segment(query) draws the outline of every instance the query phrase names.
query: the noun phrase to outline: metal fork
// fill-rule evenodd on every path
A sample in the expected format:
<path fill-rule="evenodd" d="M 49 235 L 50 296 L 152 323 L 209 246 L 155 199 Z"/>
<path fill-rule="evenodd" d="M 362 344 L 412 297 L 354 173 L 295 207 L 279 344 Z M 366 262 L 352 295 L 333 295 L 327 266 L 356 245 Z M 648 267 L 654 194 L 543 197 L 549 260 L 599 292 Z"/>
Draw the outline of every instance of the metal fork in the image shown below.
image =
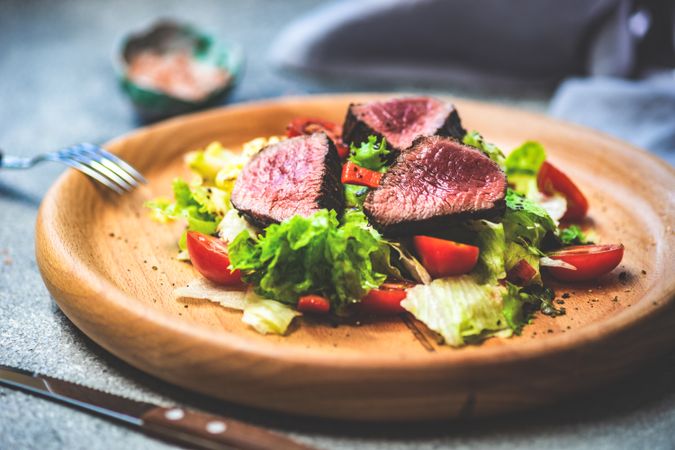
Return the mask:
<path fill-rule="evenodd" d="M 82 143 L 64 149 L 27 158 L 4 155 L 0 149 L 0 169 L 28 169 L 44 161 L 50 161 L 64 164 L 81 172 L 92 178 L 119 194 L 133 190 L 140 183 L 144 184 L 148 182 L 139 172 L 126 162 L 102 148 L 91 143 Z"/>

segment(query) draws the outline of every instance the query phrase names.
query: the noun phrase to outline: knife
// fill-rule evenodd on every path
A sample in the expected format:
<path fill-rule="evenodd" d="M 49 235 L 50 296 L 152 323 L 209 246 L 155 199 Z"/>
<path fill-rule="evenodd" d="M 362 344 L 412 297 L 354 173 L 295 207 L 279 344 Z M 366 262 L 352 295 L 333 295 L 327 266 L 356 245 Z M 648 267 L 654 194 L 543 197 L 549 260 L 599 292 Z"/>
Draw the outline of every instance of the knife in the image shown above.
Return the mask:
<path fill-rule="evenodd" d="M 228 449 L 257 450 L 279 449 L 298 450 L 312 450 L 312 448 L 296 442 L 284 436 L 235 420 L 219 416 L 193 411 L 179 407 L 162 407 L 149 403 L 129 399 L 70 382 L 6 366 L 0 364 L 0 385 L 20 390 L 88 412 L 95 414 L 172 443 L 202 449 Z"/>

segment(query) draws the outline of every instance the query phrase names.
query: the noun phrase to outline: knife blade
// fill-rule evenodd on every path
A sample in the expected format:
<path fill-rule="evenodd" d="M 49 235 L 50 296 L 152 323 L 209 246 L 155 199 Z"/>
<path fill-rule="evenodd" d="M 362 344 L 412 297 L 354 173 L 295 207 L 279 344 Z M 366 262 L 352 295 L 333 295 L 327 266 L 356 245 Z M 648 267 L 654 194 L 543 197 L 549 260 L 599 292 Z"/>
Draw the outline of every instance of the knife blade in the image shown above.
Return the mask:
<path fill-rule="evenodd" d="M 199 412 L 179 407 L 163 407 L 150 403 L 130 399 L 101 391 L 74 383 L 8 366 L 0 365 L 0 385 L 19 390 L 73 407 L 111 420 L 172 443 L 203 449 L 223 449 L 262 450 L 274 449 L 303 450 L 312 450 L 312 447 L 306 446 L 279 434 L 229 418 Z"/>

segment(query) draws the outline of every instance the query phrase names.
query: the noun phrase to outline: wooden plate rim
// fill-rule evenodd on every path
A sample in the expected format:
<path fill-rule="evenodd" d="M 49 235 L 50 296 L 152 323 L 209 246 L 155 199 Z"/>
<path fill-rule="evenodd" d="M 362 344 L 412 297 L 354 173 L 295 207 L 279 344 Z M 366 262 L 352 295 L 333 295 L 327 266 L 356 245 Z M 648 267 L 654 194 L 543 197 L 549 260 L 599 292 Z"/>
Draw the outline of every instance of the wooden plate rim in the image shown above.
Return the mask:
<path fill-rule="evenodd" d="M 228 340 L 222 340 L 223 333 L 198 327 L 178 320 L 167 313 L 153 308 L 118 290 L 114 284 L 102 277 L 79 259 L 70 254 L 63 241 L 41 239 L 39 244 L 49 247 L 48 251 L 38 251 L 38 262 L 40 266 L 49 262 L 41 260 L 40 255 L 52 253 L 56 262 L 71 261 L 73 282 L 78 282 L 89 291 L 91 297 L 104 301 L 111 307 L 125 310 L 137 320 L 145 322 L 157 329 L 165 329 L 167 335 L 179 336 L 186 335 L 210 345 L 292 364 L 313 365 L 329 367 L 336 366 L 357 370 L 363 366 L 363 356 L 347 354 L 335 355 L 286 347 L 282 353 L 275 352 L 272 345 L 260 346 L 233 332 L 227 332 Z M 673 301 L 675 290 L 675 277 L 669 280 L 660 279 L 636 305 L 604 320 L 586 326 L 567 335 L 559 335 L 521 343 L 516 347 L 469 347 L 460 352 L 451 351 L 426 355 L 407 356 L 403 361 L 398 355 L 370 355 L 369 360 L 369 369 L 376 368 L 409 370 L 419 364 L 436 368 L 447 367 L 454 359 L 461 358 L 463 365 L 493 365 L 496 361 L 506 363 L 536 359 L 545 354 L 572 350 L 578 342 L 604 340 L 629 327 L 636 327 L 664 312 Z M 385 97 L 402 94 L 362 93 L 285 97 L 272 100 L 254 101 L 174 118 L 151 126 L 137 129 L 105 144 L 113 152 L 127 139 L 141 133 L 159 128 L 168 128 L 188 122 L 197 122 L 212 115 L 219 115 L 226 111 L 255 108 L 263 109 L 288 102 L 327 101 L 342 101 L 371 97 Z M 647 151 L 597 131 L 534 113 L 518 110 L 518 113 L 557 127 L 572 128 L 586 137 L 610 141 L 636 154 L 661 170 L 666 170 L 675 180 L 675 169 Z M 51 221 L 44 219 L 55 216 L 59 195 L 64 185 L 81 182 L 85 179 L 74 170 L 68 170 L 57 181 L 47 193 L 40 208 L 36 228 L 36 237 L 61 234 Z M 461 103 L 498 109 L 507 114 L 512 108 L 463 99 Z M 101 284 L 97 290 L 88 284 L 91 279 L 97 279 Z M 58 287 L 60 280 L 46 280 L 48 284 Z"/>

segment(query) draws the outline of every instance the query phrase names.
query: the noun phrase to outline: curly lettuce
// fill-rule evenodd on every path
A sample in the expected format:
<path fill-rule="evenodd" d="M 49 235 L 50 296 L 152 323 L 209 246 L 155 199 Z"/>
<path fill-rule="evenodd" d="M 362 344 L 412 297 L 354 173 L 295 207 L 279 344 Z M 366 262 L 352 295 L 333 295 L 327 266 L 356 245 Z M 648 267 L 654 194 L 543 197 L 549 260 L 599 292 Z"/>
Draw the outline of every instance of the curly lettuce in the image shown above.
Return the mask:
<path fill-rule="evenodd" d="M 310 294 L 322 295 L 330 300 L 335 312 L 341 313 L 350 304 L 358 302 L 367 292 L 383 283 L 389 274 L 390 250 L 377 231 L 370 227 L 363 213 L 356 211 L 347 211 L 340 222 L 335 211 L 321 210 L 308 217 L 295 216 L 281 223 L 270 225 L 259 239 L 254 239 L 246 232 L 241 232 L 229 246 L 229 256 L 233 268 L 241 270 L 246 281 L 252 284 L 259 295 L 295 306 L 300 296 Z"/>
<path fill-rule="evenodd" d="M 179 241 L 179 246 L 182 250 L 186 250 L 186 231 L 196 231 L 206 234 L 212 235 L 216 233 L 218 224 L 222 218 L 220 199 L 226 195 L 216 188 L 211 188 L 209 193 L 205 187 L 191 188 L 186 182 L 177 178 L 173 183 L 174 201 L 162 198 L 147 202 L 145 206 L 150 209 L 153 218 L 161 222 L 167 222 L 183 218 L 187 223 L 187 229 Z"/>
<path fill-rule="evenodd" d="M 579 226 L 575 225 L 571 225 L 564 229 L 560 229 L 557 235 L 562 245 L 566 246 L 575 245 L 582 245 L 590 243 L 589 239 Z"/>
<path fill-rule="evenodd" d="M 352 143 L 350 146 L 350 154 L 348 159 L 357 165 L 371 170 L 380 171 L 385 171 L 388 164 L 387 156 L 392 152 L 387 147 L 385 137 L 378 144 L 377 137 L 371 135 L 366 142 L 364 142 L 357 146 Z"/>

